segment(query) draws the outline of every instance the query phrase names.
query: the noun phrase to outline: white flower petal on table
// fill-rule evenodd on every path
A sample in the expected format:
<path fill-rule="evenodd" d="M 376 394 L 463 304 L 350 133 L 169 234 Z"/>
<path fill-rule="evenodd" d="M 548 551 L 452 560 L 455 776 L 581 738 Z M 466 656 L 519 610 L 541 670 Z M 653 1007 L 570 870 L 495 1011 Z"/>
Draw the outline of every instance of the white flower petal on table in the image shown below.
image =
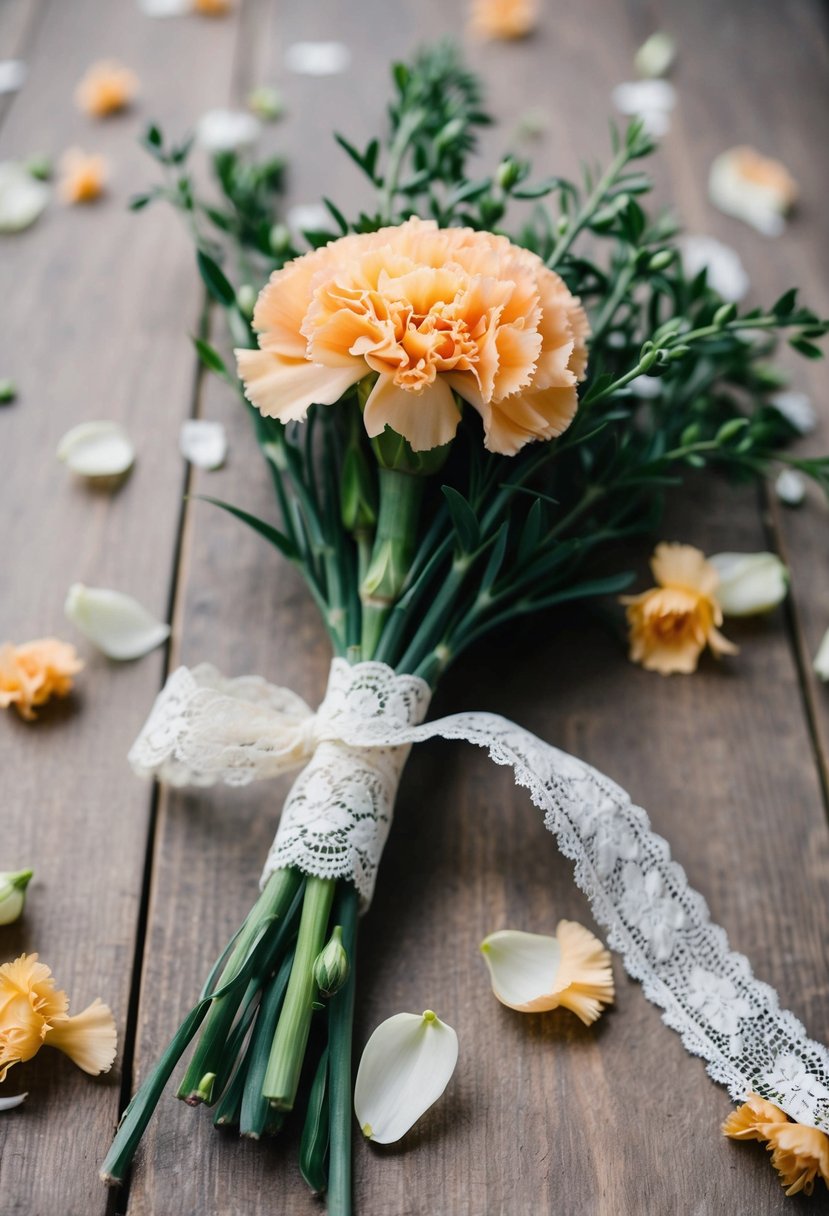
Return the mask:
<path fill-rule="evenodd" d="M 166 641 L 170 634 L 170 626 L 159 621 L 133 597 L 117 591 L 101 588 L 91 588 L 77 582 L 70 588 L 65 605 L 65 615 L 92 643 L 108 657 L 119 660 L 129 660 L 141 657 Z"/>
<path fill-rule="evenodd" d="M 800 434 L 805 435 L 812 433 L 817 427 L 817 416 L 811 400 L 808 395 L 800 391 L 787 389 L 777 392 L 769 398 L 769 402 Z"/>
<path fill-rule="evenodd" d="M 0 61 L 0 94 L 6 94 L 18 91 L 23 85 L 27 79 L 28 71 L 26 63 L 17 59 L 7 59 Z"/>
<path fill-rule="evenodd" d="M 644 42 L 637 52 L 634 59 L 634 65 L 639 76 L 645 78 L 658 78 L 668 73 L 676 58 L 676 43 L 674 38 L 669 34 L 663 31 L 657 31 Z"/>
<path fill-rule="evenodd" d="M 330 229 L 332 222 L 332 217 L 324 205 L 316 203 L 296 204 L 288 210 L 285 219 L 292 236 L 295 240 L 302 238 L 304 232 Z"/>
<path fill-rule="evenodd" d="M 712 237 L 705 235 L 686 234 L 677 241 L 686 278 L 694 279 L 703 269 L 707 269 L 707 281 L 709 286 L 727 301 L 736 302 L 742 300 L 749 290 L 750 282 L 748 275 L 737 252 L 729 246 Z"/>
<path fill-rule="evenodd" d="M 113 421 L 91 421 L 74 426 L 63 436 L 58 445 L 57 455 L 74 473 L 93 480 L 120 477 L 130 470 L 135 460 L 135 450 L 127 433 L 121 425 Z"/>
<path fill-rule="evenodd" d="M 643 121 L 647 132 L 656 137 L 666 134 L 670 127 L 670 113 L 674 108 L 676 100 L 676 91 L 670 83 L 664 80 L 654 79 L 627 82 L 618 85 L 612 92 L 613 103 L 619 112 L 627 116 L 639 116 Z"/>
<path fill-rule="evenodd" d="M 25 1092 L 11 1097 L 4 1097 L 0 1098 L 0 1112 L 6 1111 L 14 1108 L 22 1104 L 29 1094 Z"/>
<path fill-rule="evenodd" d="M 296 74 L 315 76 L 325 76 L 344 72 L 349 68 L 351 61 L 351 52 L 347 46 L 338 41 L 300 41 L 289 46 L 285 53 L 285 65 L 288 70 Z"/>
<path fill-rule="evenodd" d="M 549 1007 L 548 998 L 554 987 L 561 960 L 561 945 L 555 937 L 514 930 L 503 930 L 490 935 L 481 943 L 481 950 L 489 969 L 493 992 L 499 1001 L 511 1008 L 524 1012 L 539 1011 Z"/>
<path fill-rule="evenodd" d="M 354 1097 L 354 1109 L 364 1136 L 384 1145 L 399 1140 L 443 1093 L 455 1069 L 458 1056 L 458 1039 L 454 1030 L 428 1009 L 421 1015 L 402 1013 L 392 1016 L 377 1027 L 365 1047 L 357 1073 Z"/>
<path fill-rule="evenodd" d="M 788 591 L 789 575 L 787 567 L 775 554 L 767 552 L 748 554 L 725 552 L 712 556 L 709 560 L 719 576 L 719 582 L 715 592 L 716 599 L 725 615 L 739 617 L 758 615 L 772 610 L 784 599 Z"/>
<path fill-rule="evenodd" d="M 801 474 L 793 469 L 783 469 L 779 474 L 775 482 L 775 489 L 778 499 L 787 506 L 795 507 L 801 505 L 805 498 L 806 492 L 805 480 Z"/>
<path fill-rule="evenodd" d="M 217 108 L 203 114 L 196 126 L 196 142 L 209 153 L 240 151 L 255 144 L 261 135 L 262 125 L 259 119 L 248 111 Z"/>
<path fill-rule="evenodd" d="M 192 0 L 138 0 L 138 6 L 144 15 L 154 18 L 166 18 L 184 15 L 188 14 L 192 9 Z"/>
<path fill-rule="evenodd" d="M 829 681 L 829 629 L 823 638 L 819 647 L 813 663 L 813 669 L 817 676 L 823 681 Z"/>
<path fill-rule="evenodd" d="M 33 178 L 23 166 L 13 161 L 0 162 L 0 232 L 11 233 L 20 231 L 30 226 L 40 215 L 46 206 L 50 195 L 49 189 L 44 183 Z"/>
<path fill-rule="evenodd" d="M 796 186 L 782 165 L 762 157 L 751 148 L 737 147 L 721 153 L 712 163 L 709 175 L 709 200 L 723 213 L 742 220 L 767 237 L 779 236 L 785 228 L 785 216 L 795 200 Z"/>
<path fill-rule="evenodd" d="M 221 422 L 191 418 L 182 424 L 179 440 L 180 453 L 193 465 L 206 470 L 214 470 L 220 468 L 226 458 L 227 450 L 227 440 L 225 428 Z"/>

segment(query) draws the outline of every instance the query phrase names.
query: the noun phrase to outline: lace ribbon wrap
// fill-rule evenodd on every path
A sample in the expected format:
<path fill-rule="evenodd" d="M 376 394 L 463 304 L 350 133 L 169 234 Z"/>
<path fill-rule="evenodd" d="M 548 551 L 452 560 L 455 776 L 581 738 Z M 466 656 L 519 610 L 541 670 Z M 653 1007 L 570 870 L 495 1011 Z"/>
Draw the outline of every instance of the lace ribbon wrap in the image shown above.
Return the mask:
<path fill-rule="evenodd" d="M 262 879 L 281 866 L 292 865 L 311 875 L 352 879 L 367 908 L 390 824 L 398 781 L 411 744 L 435 738 L 466 741 L 486 749 L 494 762 L 512 767 L 518 785 L 526 787 L 563 853 L 575 863 L 575 879 L 630 975 L 641 981 L 646 997 L 663 1010 L 663 1020 L 680 1033 L 687 1051 L 705 1058 L 710 1075 L 740 1101 L 750 1089 L 773 1102 L 798 1122 L 829 1130 L 829 1052 L 810 1038 L 794 1014 L 780 1009 L 775 990 L 754 978 L 747 958 L 730 950 L 725 931 L 711 922 L 704 898 L 692 889 L 664 839 L 651 831 L 647 816 L 620 787 L 594 769 L 497 715 L 467 712 L 424 724 L 431 692 L 424 682 L 378 663 L 349 664 L 335 658 L 325 699 L 316 714 L 296 695 L 253 676 L 227 680 L 208 665 L 176 671 L 167 682 L 129 756 L 135 771 L 180 785 L 243 784 L 305 765 L 288 797 Z"/>

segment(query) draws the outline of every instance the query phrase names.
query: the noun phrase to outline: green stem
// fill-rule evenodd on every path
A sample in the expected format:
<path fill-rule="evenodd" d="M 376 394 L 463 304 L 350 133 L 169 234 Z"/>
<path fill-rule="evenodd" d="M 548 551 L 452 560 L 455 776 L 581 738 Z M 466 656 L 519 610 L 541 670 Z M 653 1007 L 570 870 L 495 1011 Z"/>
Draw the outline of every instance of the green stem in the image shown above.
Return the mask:
<path fill-rule="evenodd" d="M 336 917 L 343 930 L 343 942 L 349 961 L 349 974 L 344 987 L 331 998 L 329 1009 L 329 1114 L 330 1118 L 328 1216 L 351 1216 L 352 1071 L 351 1066 L 355 993 L 358 896 L 353 886 L 347 882 L 340 887 Z"/>
<path fill-rule="evenodd" d="M 423 478 L 395 469 L 379 468 L 379 516 L 370 565 L 360 589 L 363 611 L 362 634 L 362 653 L 365 660 L 374 655 L 387 619 L 404 586 L 414 553 L 417 536 L 417 526 L 423 490 Z"/>
<path fill-rule="evenodd" d="M 410 141 L 423 121 L 424 115 L 423 110 L 417 109 L 404 114 L 389 151 L 388 165 L 380 198 L 380 216 L 385 223 L 393 223 L 393 202 L 397 189 L 400 173 Z"/>
<path fill-rule="evenodd" d="M 314 993 L 313 964 L 324 944 L 336 881 L 310 876 L 307 880 L 299 931 L 290 980 L 271 1049 L 263 1090 L 264 1094 L 277 1109 L 291 1110 L 294 1105 L 310 1029 Z"/>
<path fill-rule="evenodd" d="M 547 260 L 547 266 L 554 269 L 596 211 L 605 194 L 626 165 L 632 158 L 627 148 L 623 146 L 620 150 L 571 224 L 565 229 Z"/>
<path fill-rule="evenodd" d="M 606 299 L 604 304 L 593 325 L 590 340 L 591 351 L 595 351 L 605 332 L 612 322 L 618 309 L 625 298 L 636 271 L 636 264 L 634 260 L 627 263 L 619 273 L 614 287 L 610 295 Z"/>
<path fill-rule="evenodd" d="M 243 995 L 243 989 L 234 988 L 212 1002 L 199 1042 L 176 1095 L 193 1105 L 205 1100 L 201 1084 L 203 1076 L 221 1073 L 226 1041 Z M 242 970 L 265 922 L 276 918 L 279 922 L 284 918 L 303 879 L 297 869 L 278 870 L 272 875 L 246 920 L 220 978 L 219 988 L 226 987 Z"/>

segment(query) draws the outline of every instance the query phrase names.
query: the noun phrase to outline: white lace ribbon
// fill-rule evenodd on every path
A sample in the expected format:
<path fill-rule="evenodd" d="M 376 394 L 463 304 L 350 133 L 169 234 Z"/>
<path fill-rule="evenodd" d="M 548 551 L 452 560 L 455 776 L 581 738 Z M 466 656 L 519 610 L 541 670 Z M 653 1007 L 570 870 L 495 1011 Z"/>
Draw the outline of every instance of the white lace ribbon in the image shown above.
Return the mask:
<path fill-rule="evenodd" d="M 620 787 L 595 770 L 497 715 L 462 713 L 422 725 L 430 699 L 430 688 L 416 677 L 399 676 L 383 663 L 353 665 L 334 659 L 325 700 L 315 715 L 299 698 L 256 677 L 226 680 L 208 665 L 176 671 L 167 682 L 129 756 L 136 771 L 181 785 L 242 784 L 306 765 L 289 794 L 263 876 L 289 863 L 309 874 L 351 879 L 367 907 L 391 819 L 399 777 L 411 744 L 435 738 L 463 740 L 485 748 L 496 763 L 508 765 L 541 810 L 563 853 L 574 861 L 576 882 L 589 898 L 594 915 L 631 976 L 641 981 L 647 998 L 663 1010 L 663 1020 L 680 1033 L 687 1051 L 705 1058 L 711 1077 L 727 1086 L 736 1101 L 753 1089 L 802 1123 L 829 1128 L 829 1052 L 808 1037 L 794 1014 L 780 1009 L 775 990 L 753 977 L 747 958 L 730 950 L 724 929 L 711 923 L 704 899 L 689 886 L 683 869 L 671 859 L 667 841 L 651 831 L 647 816 Z"/>

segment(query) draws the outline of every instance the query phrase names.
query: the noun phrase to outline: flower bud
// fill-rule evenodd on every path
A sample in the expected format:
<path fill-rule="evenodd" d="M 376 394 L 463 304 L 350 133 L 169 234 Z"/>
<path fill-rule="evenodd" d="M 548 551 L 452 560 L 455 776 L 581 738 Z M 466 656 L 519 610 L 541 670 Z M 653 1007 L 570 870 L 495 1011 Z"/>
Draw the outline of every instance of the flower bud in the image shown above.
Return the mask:
<path fill-rule="evenodd" d="M 31 869 L 14 872 L 0 872 L 0 925 L 8 925 L 18 920 L 24 909 L 26 888 L 33 874 Z"/>
<path fill-rule="evenodd" d="M 291 246 L 291 232 L 287 225 L 281 223 L 277 223 L 271 228 L 269 236 L 269 241 L 272 252 L 278 256 L 287 252 Z"/>
<path fill-rule="evenodd" d="M 242 314 L 248 319 L 252 318 L 257 298 L 257 294 L 255 288 L 250 284 L 245 283 L 240 286 L 236 294 L 236 299 L 237 305 Z"/>
<path fill-rule="evenodd" d="M 349 974 L 349 964 L 347 954 L 342 942 L 342 928 L 338 925 L 334 929 L 328 942 L 316 959 L 313 966 L 313 975 L 320 995 L 325 998 L 329 998 L 342 988 Z"/>
<path fill-rule="evenodd" d="M 724 553 L 709 558 L 719 577 L 719 583 L 715 592 L 716 599 L 725 614 L 731 616 L 751 616 L 769 612 L 785 598 L 788 588 L 788 570 L 782 561 L 772 553 L 761 552 L 752 554 Z"/>
<path fill-rule="evenodd" d="M 500 164 L 497 169 L 496 178 L 498 184 L 504 192 L 509 193 L 521 179 L 522 175 L 522 170 L 520 164 L 511 157 L 507 157 Z"/>

